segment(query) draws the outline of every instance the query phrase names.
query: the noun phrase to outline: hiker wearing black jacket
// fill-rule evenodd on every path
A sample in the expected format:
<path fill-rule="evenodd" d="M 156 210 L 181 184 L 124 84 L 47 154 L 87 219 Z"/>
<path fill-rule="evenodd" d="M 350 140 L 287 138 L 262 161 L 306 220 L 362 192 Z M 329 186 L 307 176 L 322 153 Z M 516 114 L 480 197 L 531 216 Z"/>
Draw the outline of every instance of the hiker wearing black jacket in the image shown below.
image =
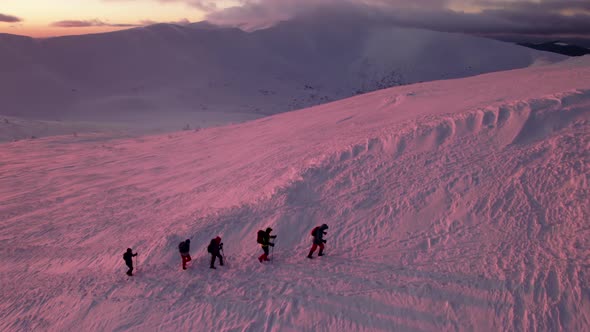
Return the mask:
<path fill-rule="evenodd" d="M 317 226 L 312 230 L 311 234 L 313 237 L 313 244 L 311 249 L 308 254 L 307 258 L 313 258 L 312 256 L 316 249 L 319 247 L 318 257 L 319 256 L 323 256 L 324 244 L 327 241 L 323 239 L 323 235 L 327 234 L 326 230 L 328 229 L 328 225 L 324 224 L 320 225 L 322 226 Z"/>
<path fill-rule="evenodd" d="M 223 257 L 220 253 L 220 251 L 223 247 L 223 242 L 222 244 L 221 239 L 218 235 L 216 238 L 212 239 L 207 249 L 211 256 L 210 268 L 212 269 L 216 269 L 214 265 L 216 257 L 217 258 L 219 258 L 220 266 L 224 265 L 223 261 Z"/>
<path fill-rule="evenodd" d="M 190 252 L 189 254 L 190 248 L 190 239 L 187 239 L 187 240 L 180 243 L 179 246 L 179 251 L 181 256 L 182 262 L 182 266 L 183 270 L 187 270 L 186 263 L 190 261 L 191 261 Z"/>
<path fill-rule="evenodd" d="M 258 258 L 259 262 L 268 261 L 269 261 L 268 254 L 269 256 L 269 246 L 270 246 L 274 247 L 274 243 L 270 243 L 271 239 L 274 239 L 278 236 L 274 235 L 270 235 L 273 229 L 269 227 L 264 231 L 260 230 L 257 235 L 258 240 L 257 242 L 262 245 L 261 246 L 263 250 L 263 254 Z"/>
<path fill-rule="evenodd" d="M 123 258 L 126 264 L 129 269 L 127 272 L 128 277 L 129 276 L 133 276 L 133 262 L 132 257 L 134 257 L 138 255 L 137 253 L 133 254 L 131 248 L 128 248 L 126 252 L 125 254 L 124 252 Z"/>

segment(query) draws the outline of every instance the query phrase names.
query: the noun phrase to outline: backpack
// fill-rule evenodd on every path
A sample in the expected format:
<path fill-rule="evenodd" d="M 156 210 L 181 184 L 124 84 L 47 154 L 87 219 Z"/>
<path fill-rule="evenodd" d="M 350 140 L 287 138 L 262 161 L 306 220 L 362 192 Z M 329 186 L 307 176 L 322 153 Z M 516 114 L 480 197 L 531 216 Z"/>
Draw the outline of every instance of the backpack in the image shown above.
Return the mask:
<path fill-rule="evenodd" d="M 207 248 L 207 252 L 209 253 L 213 253 L 213 248 L 214 248 L 213 246 L 217 245 L 217 244 L 213 238 Z"/>
<path fill-rule="evenodd" d="M 260 244 L 264 244 L 265 234 L 266 233 L 262 230 L 259 230 L 257 233 L 257 243 Z"/>
<path fill-rule="evenodd" d="M 179 248 L 179 252 L 185 252 L 185 242 L 181 242 L 178 247 Z"/>
<path fill-rule="evenodd" d="M 319 231 L 319 226 L 316 226 L 311 232 L 311 236 L 315 236 L 314 237 L 316 236 L 316 232 Z"/>

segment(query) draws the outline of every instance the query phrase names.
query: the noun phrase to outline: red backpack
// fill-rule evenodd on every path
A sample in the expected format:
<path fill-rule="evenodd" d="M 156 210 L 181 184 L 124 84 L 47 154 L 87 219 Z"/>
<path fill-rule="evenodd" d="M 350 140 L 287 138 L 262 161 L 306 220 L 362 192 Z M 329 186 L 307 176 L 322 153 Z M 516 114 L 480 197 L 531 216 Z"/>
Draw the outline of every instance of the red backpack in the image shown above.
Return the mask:
<path fill-rule="evenodd" d="M 311 232 L 311 236 L 315 236 L 316 232 L 319 230 L 320 226 L 316 226 Z"/>

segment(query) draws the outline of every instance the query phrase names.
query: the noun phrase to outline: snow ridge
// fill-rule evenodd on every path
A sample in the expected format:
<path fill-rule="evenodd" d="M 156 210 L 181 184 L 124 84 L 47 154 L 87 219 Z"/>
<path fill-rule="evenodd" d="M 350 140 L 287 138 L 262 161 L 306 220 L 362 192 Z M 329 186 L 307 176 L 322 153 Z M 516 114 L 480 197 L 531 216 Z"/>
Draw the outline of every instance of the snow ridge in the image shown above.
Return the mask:
<path fill-rule="evenodd" d="M 299 180 L 282 189 L 271 200 L 228 210 L 207 222 L 226 233 L 239 224 L 248 229 L 238 239 L 270 224 L 288 234 L 303 234 L 319 220 L 340 228 L 330 240 L 331 254 L 353 265 L 363 265 L 374 276 L 356 284 L 352 272 L 335 263 L 320 275 L 344 286 L 341 296 L 361 299 L 369 294 L 375 297 L 390 285 L 393 292 L 424 304 L 441 301 L 446 306 L 433 316 L 398 308 L 388 315 L 406 313 L 415 322 L 411 325 L 393 325 L 405 330 L 419 327 L 425 330 L 462 330 L 468 326 L 489 329 L 500 326 L 515 330 L 583 330 L 588 328 L 588 315 L 582 308 L 587 308 L 589 288 L 581 286 L 589 276 L 580 262 L 587 262 L 590 256 L 576 248 L 589 243 L 580 232 L 588 235 L 584 223 L 590 216 L 579 204 L 579 197 L 588 197 L 585 161 L 590 161 L 587 146 L 590 123 L 590 90 L 585 90 L 456 115 L 416 121 L 421 125 L 403 127 L 412 129 L 398 136 L 374 138 L 348 148 L 303 172 Z M 280 244 L 295 250 L 282 253 L 279 259 L 292 266 L 304 263 L 303 255 L 309 243 L 306 238 L 286 238 Z M 346 315 L 338 317 L 347 322 L 350 329 L 377 328 L 387 329 L 391 322 L 363 320 L 345 310 Z M 434 270 L 450 262 L 461 271 L 461 275 Z M 244 273 L 250 273 L 248 255 L 238 256 Z M 323 301 L 322 306 L 331 306 L 341 300 L 333 293 L 332 299 Z M 374 302 L 361 312 L 381 313 Z M 480 308 L 482 316 L 474 315 L 471 308 Z M 246 252 L 255 252 L 256 246 L 252 243 Z M 315 280 L 299 281 L 307 287 Z M 481 271 L 477 276 L 469 277 L 474 270 Z M 384 260 L 400 263 L 382 265 Z M 342 328 L 339 321 L 329 326 Z M 485 174 L 491 163 L 493 171 Z M 581 155 L 570 151 L 585 151 Z M 204 231 L 199 227 L 193 233 Z"/>

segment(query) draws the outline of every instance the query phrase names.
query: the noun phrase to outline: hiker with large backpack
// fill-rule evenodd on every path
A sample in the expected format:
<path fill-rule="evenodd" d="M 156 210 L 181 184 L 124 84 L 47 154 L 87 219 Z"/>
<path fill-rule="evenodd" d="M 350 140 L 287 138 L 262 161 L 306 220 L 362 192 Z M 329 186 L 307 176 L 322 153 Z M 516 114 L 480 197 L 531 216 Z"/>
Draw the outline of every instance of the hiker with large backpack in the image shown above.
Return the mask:
<path fill-rule="evenodd" d="M 272 232 L 272 228 L 268 227 L 266 231 L 260 230 L 258 231 L 257 236 L 257 243 L 259 243 L 260 244 L 262 248 L 264 253 L 260 256 L 258 258 L 259 262 L 268 261 L 269 261 L 268 254 L 269 256 L 269 246 L 270 246 L 274 247 L 274 243 L 270 243 L 271 239 L 274 239 L 278 236 L 269 234 Z"/>
<path fill-rule="evenodd" d="M 181 257 L 182 261 L 182 265 L 183 271 L 187 269 L 186 265 L 190 260 L 191 262 L 190 251 L 190 239 L 187 239 L 187 240 L 180 243 L 179 246 L 179 250 Z"/>
<path fill-rule="evenodd" d="M 136 257 L 138 255 L 137 253 L 133 254 L 131 248 L 127 248 L 127 251 L 124 253 L 123 258 L 128 268 L 129 268 L 126 274 L 129 276 L 133 276 L 133 262 L 132 257 Z"/>
<path fill-rule="evenodd" d="M 221 239 L 218 235 L 216 238 L 212 239 L 208 247 L 207 246 L 207 250 L 211 255 L 210 269 L 216 269 L 214 265 L 216 257 L 217 258 L 219 258 L 220 266 L 224 265 L 223 261 L 223 257 L 220 253 L 220 252 L 223 248 L 223 242 L 222 244 Z"/>
<path fill-rule="evenodd" d="M 326 229 L 327 231 L 328 227 L 325 223 L 320 226 L 318 226 L 313 229 L 311 233 L 311 236 L 313 236 L 313 244 L 311 249 L 307 257 L 308 258 L 313 259 L 312 255 L 319 246 L 319 248 L 318 256 L 323 256 L 324 245 L 327 241 L 323 239 L 323 235 L 327 234 Z"/>

